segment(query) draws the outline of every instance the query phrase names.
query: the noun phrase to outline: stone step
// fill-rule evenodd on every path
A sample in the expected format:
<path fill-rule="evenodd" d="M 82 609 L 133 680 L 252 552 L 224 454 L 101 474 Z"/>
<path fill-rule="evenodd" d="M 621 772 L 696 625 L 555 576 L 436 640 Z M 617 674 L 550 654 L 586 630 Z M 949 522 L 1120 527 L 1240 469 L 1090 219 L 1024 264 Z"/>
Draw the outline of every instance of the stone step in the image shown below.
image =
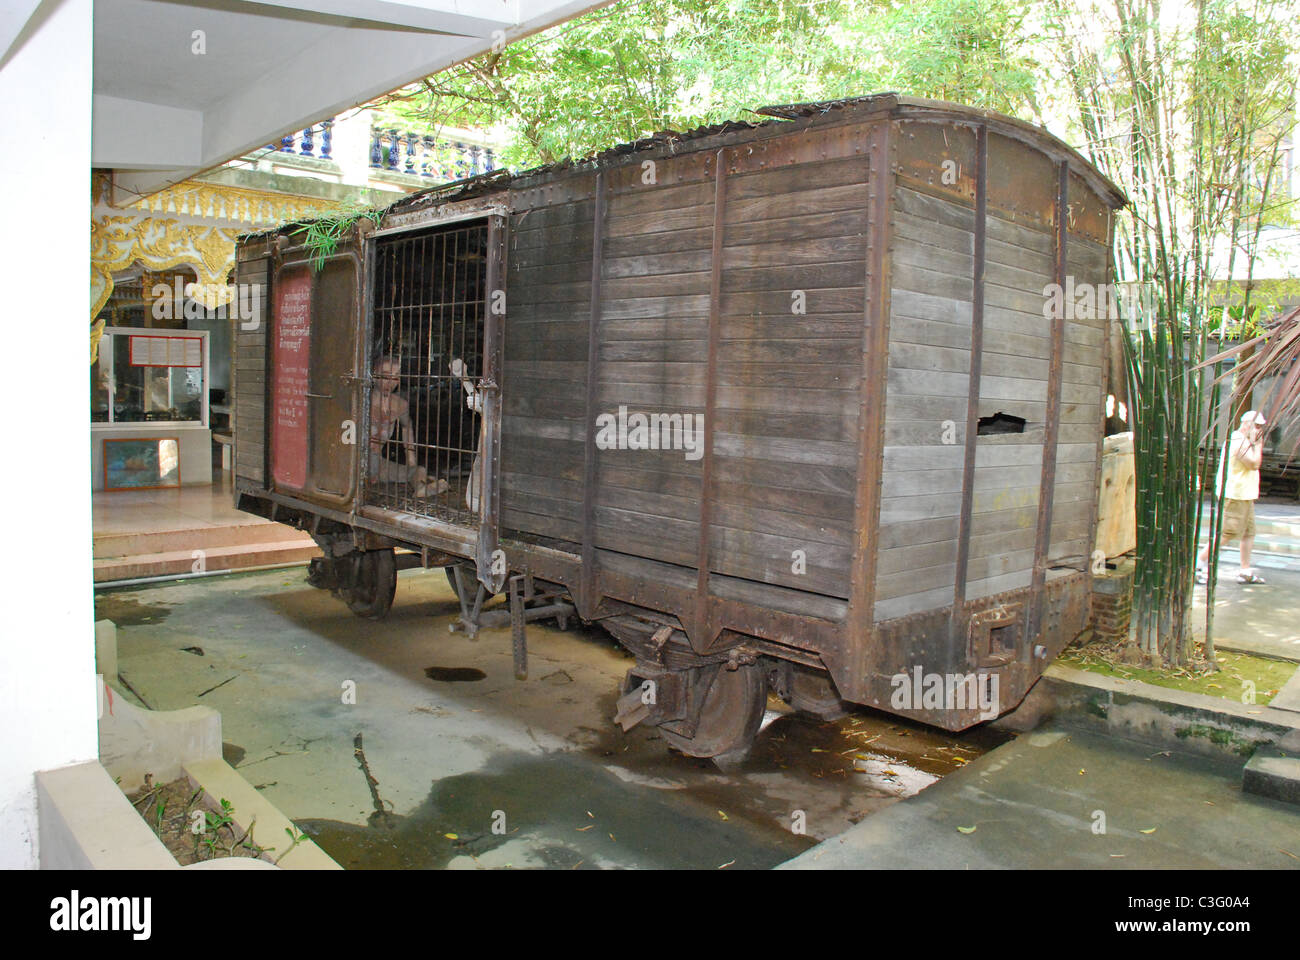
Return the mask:
<path fill-rule="evenodd" d="M 1269 744 L 1257 749 L 1243 770 L 1242 788 L 1245 792 L 1288 803 L 1300 805 L 1300 754 L 1280 746 Z"/>
<path fill-rule="evenodd" d="M 228 547 L 296 541 L 312 544 L 311 535 L 282 524 L 251 519 L 248 523 L 215 524 L 159 531 L 106 534 L 94 536 L 94 559 L 121 559 L 144 555 L 199 549 L 210 550 Z"/>
<path fill-rule="evenodd" d="M 195 573 L 194 549 L 203 549 L 203 570 L 209 573 L 286 563 L 302 563 L 321 555 L 319 548 L 308 538 L 305 542 L 301 539 L 176 550 L 122 557 L 98 559 L 94 560 L 94 582 L 100 584 L 141 578 Z"/>

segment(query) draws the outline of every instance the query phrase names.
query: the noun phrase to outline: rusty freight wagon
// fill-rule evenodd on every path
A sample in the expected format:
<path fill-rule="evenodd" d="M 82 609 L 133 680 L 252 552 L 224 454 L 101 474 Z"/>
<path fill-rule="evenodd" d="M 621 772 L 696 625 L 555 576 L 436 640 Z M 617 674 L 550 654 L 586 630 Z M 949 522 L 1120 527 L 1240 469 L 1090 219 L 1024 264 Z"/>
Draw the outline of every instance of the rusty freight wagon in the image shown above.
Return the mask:
<path fill-rule="evenodd" d="M 769 690 L 821 715 L 862 703 L 956 730 L 1013 707 L 1087 618 L 1104 408 L 1108 322 L 1048 292 L 1109 282 L 1112 213 L 1124 199 L 1086 160 L 1043 130 L 984 110 L 891 95 L 762 109 L 764 120 L 654 136 L 589 158 L 515 174 L 491 174 L 413 195 L 349 230 L 335 249 L 308 248 L 302 224 L 240 240 L 237 281 L 265 286 L 263 315 L 237 330 L 235 461 L 237 506 L 309 530 L 325 552 L 308 576 L 372 619 L 387 612 L 401 566 L 445 567 L 461 602 L 460 629 L 511 625 L 518 672 L 526 670 L 525 622 L 546 617 L 602 623 L 635 657 L 617 709 L 621 724 L 658 724 L 669 744 L 695 757 L 743 751 L 756 733 Z"/>

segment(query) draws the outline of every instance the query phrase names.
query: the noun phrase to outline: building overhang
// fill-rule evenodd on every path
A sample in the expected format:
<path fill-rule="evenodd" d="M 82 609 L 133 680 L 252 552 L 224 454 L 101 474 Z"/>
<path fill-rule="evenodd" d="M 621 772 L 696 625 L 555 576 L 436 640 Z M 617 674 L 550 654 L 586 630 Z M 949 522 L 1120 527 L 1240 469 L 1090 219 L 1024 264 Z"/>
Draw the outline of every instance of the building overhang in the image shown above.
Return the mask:
<path fill-rule="evenodd" d="M 175 0 L 95 0 L 92 166 L 114 169 L 117 190 L 146 196 L 428 75 L 609 2 L 603 0 Z M 28 21 L 16 12 L 0 19 L 0 44 L 13 42 Z"/>

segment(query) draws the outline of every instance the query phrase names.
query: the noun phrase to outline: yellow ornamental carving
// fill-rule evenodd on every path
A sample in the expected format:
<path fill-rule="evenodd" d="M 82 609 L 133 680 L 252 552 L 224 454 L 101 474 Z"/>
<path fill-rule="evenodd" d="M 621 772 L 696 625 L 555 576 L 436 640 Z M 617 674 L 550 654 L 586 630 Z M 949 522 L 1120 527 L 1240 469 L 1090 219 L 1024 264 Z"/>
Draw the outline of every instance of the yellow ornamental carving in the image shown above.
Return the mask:
<path fill-rule="evenodd" d="M 255 225 L 268 225 L 319 216 L 341 208 L 337 201 L 315 198 L 293 196 L 198 182 L 180 184 L 135 201 L 131 206 L 135 209 L 148 212 L 240 221 Z"/>
<path fill-rule="evenodd" d="M 92 219 L 91 237 L 92 241 L 91 316 L 96 316 L 107 301 L 113 289 L 113 273 L 126 269 L 137 261 L 151 270 L 164 270 L 185 264 L 194 268 L 198 277 L 197 290 L 190 293 L 211 310 L 231 300 L 228 278 L 234 265 L 234 241 L 238 233 L 237 229 L 181 224 L 173 219 L 111 214 Z"/>
<path fill-rule="evenodd" d="M 98 358 L 99 347 L 106 324 L 105 319 L 101 318 L 92 323 L 91 330 L 91 350 L 90 363 L 93 367 Z"/>
<path fill-rule="evenodd" d="M 338 201 L 278 194 L 198 182 L 179 184 L 138 200 L 117 212 L 92 218 L 91 318 L 97 316 L 113 291 L 112 275 L 138 262 L 152 270 L 164 270 L 187 264 L 197 272 L 197 284 L 187 285 L 186 294 L 211 310 L 231 302 L 229 279 L 234 266 L 234 240 L 242 228 L 187 224 L 165 214 L 223 220 L 261 226 L 311 218 L 337 211 L 341 206 Z M 99 184 L 96 196 L 106 200 L 108 193 L 106 181 Z"/>

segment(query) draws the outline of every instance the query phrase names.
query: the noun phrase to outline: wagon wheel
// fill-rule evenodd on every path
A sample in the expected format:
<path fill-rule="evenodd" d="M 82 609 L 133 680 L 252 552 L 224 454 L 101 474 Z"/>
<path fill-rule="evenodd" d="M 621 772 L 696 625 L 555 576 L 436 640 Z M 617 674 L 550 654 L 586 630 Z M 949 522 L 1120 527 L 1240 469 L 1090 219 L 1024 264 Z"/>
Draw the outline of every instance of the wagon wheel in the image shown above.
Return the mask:
<path fill-rule="evenodd" d="M 789 702 L 794 709 L 810 714 L 824 721 L 837 720 L 847 715 L 851 706 L 840 697 L 834 683 L 826 672 L 794 663 L 792 667 Z"/>
<path fill-rule="evenodd" d="M 718 669 L 706 692 L 695 736 L 690 738 L 661 726 L 660 731 L 670 746 L 689 756 L 728 761 L 742 760 L 747 754 L 760 727 L 766 704 L 767 685 L 765 672 L 759 664 L 747 664 L 730 671 L 724 666 Z"/>
<path fill-rule="evenodd" d="M 396 570 L 394 550 L 389 548 L 362 552 L 356 555 L 352 562 L 352 576 L 345 593 L 346 600 L 351 611 L 358 616 L 373 620 L 380 620 L 389 612 L 395 595 L 396 583 Z"/>

